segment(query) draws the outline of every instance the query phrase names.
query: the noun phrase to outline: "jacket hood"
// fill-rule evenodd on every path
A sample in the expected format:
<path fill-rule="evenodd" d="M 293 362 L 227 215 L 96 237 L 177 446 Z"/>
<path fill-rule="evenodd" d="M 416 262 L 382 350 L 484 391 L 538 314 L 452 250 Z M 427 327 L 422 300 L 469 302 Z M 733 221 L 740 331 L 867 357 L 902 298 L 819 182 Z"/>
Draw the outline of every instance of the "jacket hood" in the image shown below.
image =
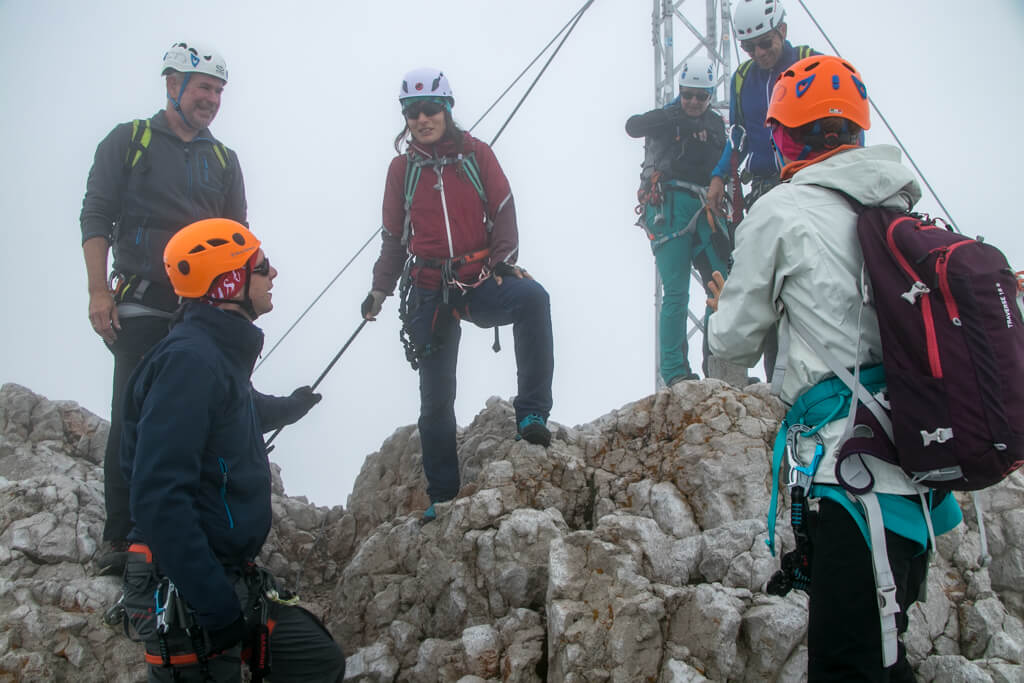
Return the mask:
<path fill-rule="evenodd" d="M 911 171 L 900 163 L 901 155 L 899 149 L 890 145 L 876 145 L 843 151 L 799 170 L 790 181 L 794 185 L 811 184 L 842 191 L 866 206 L 882 206 L 910 210 L 921 198 L 921 190 Z"/>

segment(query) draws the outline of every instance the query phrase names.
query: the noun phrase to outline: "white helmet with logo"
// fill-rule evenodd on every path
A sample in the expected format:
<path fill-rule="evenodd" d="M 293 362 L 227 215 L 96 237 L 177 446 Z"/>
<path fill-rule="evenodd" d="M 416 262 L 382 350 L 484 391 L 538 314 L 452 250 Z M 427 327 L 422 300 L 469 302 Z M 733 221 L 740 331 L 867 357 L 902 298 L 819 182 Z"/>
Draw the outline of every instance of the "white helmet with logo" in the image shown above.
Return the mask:
<path fill-rule="evenodd" d="M 454 96 L 448 80 L 441 70 L 425 67 L 410 71 L 403 77 L 399 95 L 399 100 L 417 97 L 431 97 L 429 96 L 449 98 L 450 104 L 454 104 Z"/>
<path fill-rule="evenodd" d="M 194 43 L 176 42 L 164 53 L 161 75 L 165 75 L 172 70 L 183 73 L 201 73 L 221 79 L 226 83 L 228 79 L 228 71 L 225 61 L 219 52 Z"/>
<path fill-rule="evenodd" d="M 716 83 L 716 69 L 712 60 L 702 54 L 695 54 L 685 60 L 680 71 L 678 84 L 680 88 L 684 87 L 708 89 L 714 87 Z"/>
<path fill-rule="evenodd" d="M 777 28 L 785 19 L 785 12 L 779 0 L 740 0 L 733 15 L 733 26 L 736 37 L 741 40 L 753 38 L 769 33 Z"/>

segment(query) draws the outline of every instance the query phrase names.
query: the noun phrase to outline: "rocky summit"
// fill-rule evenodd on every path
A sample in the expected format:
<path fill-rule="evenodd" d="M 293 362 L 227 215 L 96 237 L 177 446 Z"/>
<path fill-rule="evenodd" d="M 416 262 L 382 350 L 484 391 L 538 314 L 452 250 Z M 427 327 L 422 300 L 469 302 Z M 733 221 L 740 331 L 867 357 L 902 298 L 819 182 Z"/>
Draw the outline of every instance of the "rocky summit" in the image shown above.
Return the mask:
<path fill-rule="evenodd" d="M 259 561 L 298 590 L 309 608 L 322 616 L 348 656 L 346 681 L 430 683 L 535 682 L 805 681 L 807 599 L 797 590 L 780 599 L 762 589 L 779 564 L 766 547 L 772 441 L 784 408 L 761 383 L 739 391 L 717 380 L 683 382 L 573 429 L 552 423 L 553 440 L 549 449 L 516 441 L 512 406 L 495 397 L 458 437 L 463 489 L 428 525 L 419 520 L 427 501 L 416 427 L 401 427 L 367 458 L 346 507 L 327 509 L 287 495 L 274 465 L 274 526 Z M 16 384 L 0 388 L 0 681 L 145 681 L 141 646 L 103 622 L 103 614 L 120 596 L 120 579 L 93 575 L 103 524 L 102 458 L 108 423 L 70 401 L 49 401 Z M 1024 681 L 1024 479 L 1018 472 L 980 496 L 990 557 L 984 559 L 972 497 L 960 497 L 966 524 L 940 538 L 928 577 L 927 601 L 914 606 L 905 644 L 920 681 Z M 784 503 L 777 528 L 784 550 L 793 544 Z"/>

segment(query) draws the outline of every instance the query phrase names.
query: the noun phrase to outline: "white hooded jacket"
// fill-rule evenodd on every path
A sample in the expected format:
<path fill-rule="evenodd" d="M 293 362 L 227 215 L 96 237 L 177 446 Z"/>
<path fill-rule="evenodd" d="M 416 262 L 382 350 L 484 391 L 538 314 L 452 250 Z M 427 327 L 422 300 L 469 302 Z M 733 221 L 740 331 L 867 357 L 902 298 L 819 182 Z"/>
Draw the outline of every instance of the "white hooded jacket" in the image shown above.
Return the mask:
<path fill-rule="evenodd" d="M 789 181 L 781 184 L 761 198 L 737 228 L 734 265 L 719 300 L 718 311 L 711 315 L 708 328 L 710 350 L 718 357 L 752 368 L 762 354 L 765 337 L 776 322 L 781 322 L 780 335 L 788 334 L 788 318 L 798 318 L 844 367 L 878 365 L 881 361 L 881 344 L 876 313 L 870 305 L 861 306 L 860 282 L 863 257 L 856 233 L 857 214 L 842 195 L 825 188 L 838 188 L 863 204 L 909 209 L 920 199 L 921 191 L 910 170 L 901 165 L 899 149 L 886 145 L 846 150 L 799 170 Z M 790 406 L 805 391 L 833 374 L 823 360 L 795 335 L 791 336 L 785 372 L 780 398 Z M 920 491 L 899 468 L 870 458 L 877 493 L 911 494 Z M 820 431 L 825 444 L 825 456 L 813 480 L 818 483 L 835 484 L 834 466 L 844 420 L 835 420 Z M 810 439 L 802 439 L 800 457 L 809 464 L 813 447 Z"/>

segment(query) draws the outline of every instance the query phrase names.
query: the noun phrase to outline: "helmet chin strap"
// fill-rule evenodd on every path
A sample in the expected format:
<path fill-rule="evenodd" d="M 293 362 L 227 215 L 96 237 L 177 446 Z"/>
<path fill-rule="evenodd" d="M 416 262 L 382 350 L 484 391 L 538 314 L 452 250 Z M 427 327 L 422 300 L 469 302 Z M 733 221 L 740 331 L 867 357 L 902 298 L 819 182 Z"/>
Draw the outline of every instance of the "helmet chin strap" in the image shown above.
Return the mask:
<path fill-rule="evenodd" d="M 181 107 L 180 102 L 191 76 L 191 72 L 184 72 L 181 86 L 177 98 L 170 97 L 170 98 L 175 110 L 187 127 L 194 130 L 198 130 L 198 128 L 189 122 Z"/>

